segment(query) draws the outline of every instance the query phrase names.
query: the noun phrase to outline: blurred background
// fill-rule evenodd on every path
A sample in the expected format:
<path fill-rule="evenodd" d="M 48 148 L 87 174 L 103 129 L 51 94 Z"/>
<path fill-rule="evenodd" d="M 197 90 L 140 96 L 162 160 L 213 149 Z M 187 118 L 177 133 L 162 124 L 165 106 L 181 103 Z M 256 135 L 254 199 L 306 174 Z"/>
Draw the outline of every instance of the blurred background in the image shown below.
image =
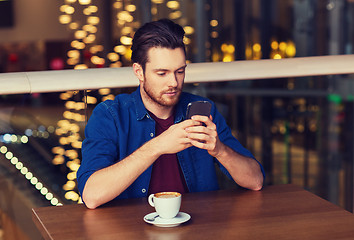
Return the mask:
<path fill-rule="evenodd" d="M 130 46 L 135 30 L 146 22 L 163 18 L 170 18 L 185 28 L 188 62 L 225 62 L 243 60 L 274 59 L 314 56 L 348 54 L 354 54 L 354 0 L 182 0 L 178 1 L 160 0 L 61 0 L 54 1 L 39 0 L 0 0 L 0 73 L 55 70 L 130 66 Z M 216 102 L 219 110 L 226 118 L 235 135 L 243 145 L 250 149 L 266 170 L 266 185 L 290 183 L 296 184 L 349 211 L 353 212 L 354 104 L 354 75 L 329 76 L 192 84 L 186 84 L 185 90 L 208 97 Z M 42 239 L 31 219 L 31 208 L 36 207 L 81 203 L 76 183 L 76 172 L 81 162 L 81 146 L 85 124 L 93 108 L 100 102 L 124 92 L 132 92 L 135 88 L 123 88 L 48 93 L 0 95 L 0 239 Z M 236 187 L 220 175 L 220 185 L 224 188 Z"/>

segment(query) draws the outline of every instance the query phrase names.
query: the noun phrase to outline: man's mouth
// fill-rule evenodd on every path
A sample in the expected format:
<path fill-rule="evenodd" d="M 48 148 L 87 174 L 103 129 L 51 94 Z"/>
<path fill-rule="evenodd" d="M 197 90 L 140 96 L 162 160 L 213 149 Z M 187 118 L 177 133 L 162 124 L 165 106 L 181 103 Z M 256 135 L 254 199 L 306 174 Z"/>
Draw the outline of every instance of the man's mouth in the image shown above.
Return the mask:
<path fill-rule="evenodd" d="M 172 91 L 168 91 L 163 94 L 170 96 L 174 96 L 178 94 L 180 92 L 178 90 L 174 90 Z"/>

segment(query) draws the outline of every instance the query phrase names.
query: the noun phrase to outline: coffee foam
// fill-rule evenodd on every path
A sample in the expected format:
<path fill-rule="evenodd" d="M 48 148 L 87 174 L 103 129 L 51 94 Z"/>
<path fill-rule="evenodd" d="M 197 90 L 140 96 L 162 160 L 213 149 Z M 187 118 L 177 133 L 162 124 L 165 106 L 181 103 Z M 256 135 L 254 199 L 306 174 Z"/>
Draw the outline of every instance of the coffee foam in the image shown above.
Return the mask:
<path fill-rule="evenodd" d="M 172 198 L 179 197 L 181 194 L 177 192 L 160 192 L 162 193 L 158 193 L 154 194 L 155 197 L 160 198 Z"/>

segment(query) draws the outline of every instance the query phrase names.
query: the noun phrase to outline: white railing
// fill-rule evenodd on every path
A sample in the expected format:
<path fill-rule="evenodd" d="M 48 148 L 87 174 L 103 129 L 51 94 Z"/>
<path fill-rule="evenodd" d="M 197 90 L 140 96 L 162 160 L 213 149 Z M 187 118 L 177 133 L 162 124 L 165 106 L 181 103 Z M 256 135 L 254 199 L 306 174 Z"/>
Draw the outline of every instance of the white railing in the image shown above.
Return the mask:
<path fill-rule="evenodd" d="M 294 58 L 275 60 L 253 60 L 229 62 L 225 63 L 221 62 L 215 63 L 194 63 L 188 64 L 185 82 L 190 83 L 229 81 L 280 78 L 329 75 L 348 74 L 354 74 L 354 54 L 350 55 L 343 55 L 312 57 Z M 11 73 L 4 73 L 0 74 L 0 95 L 11 94 L 18 94 L 44 92 L 58 92 L 70 90 L 78 90 L 106 88 L 111 88 L 132 87 L 138 85 L 138 80 L 134 75 L 131 67 L 123 67 L 121 68 L 110 68 L 75 70 L 46 71 Z"/>

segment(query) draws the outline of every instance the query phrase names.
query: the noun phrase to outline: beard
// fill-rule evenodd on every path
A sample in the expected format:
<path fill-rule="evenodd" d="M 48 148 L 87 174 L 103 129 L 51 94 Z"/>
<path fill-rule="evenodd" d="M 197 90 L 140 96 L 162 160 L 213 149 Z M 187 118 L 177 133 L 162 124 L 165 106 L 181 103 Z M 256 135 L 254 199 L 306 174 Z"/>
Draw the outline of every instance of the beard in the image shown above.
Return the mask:
<path fill-rule="evenodd" d="M 178 102 L 180 98 L 181 92 L 182 94 L 182 89 L 178 88 L 171 88 L 167 90 L 159 92 L 154 91 L 151 86 L 145 83 L 143 86 L 143 88 L 147 96 L 149 97 L 150 101 L 161 106 L 166 107 L 170 107 L 175 106 Z M 172 96 L 165 95 L 167 94 L 165 93 L 170 93 L 172 92 L 176 92 L 176 94 Z"/>

